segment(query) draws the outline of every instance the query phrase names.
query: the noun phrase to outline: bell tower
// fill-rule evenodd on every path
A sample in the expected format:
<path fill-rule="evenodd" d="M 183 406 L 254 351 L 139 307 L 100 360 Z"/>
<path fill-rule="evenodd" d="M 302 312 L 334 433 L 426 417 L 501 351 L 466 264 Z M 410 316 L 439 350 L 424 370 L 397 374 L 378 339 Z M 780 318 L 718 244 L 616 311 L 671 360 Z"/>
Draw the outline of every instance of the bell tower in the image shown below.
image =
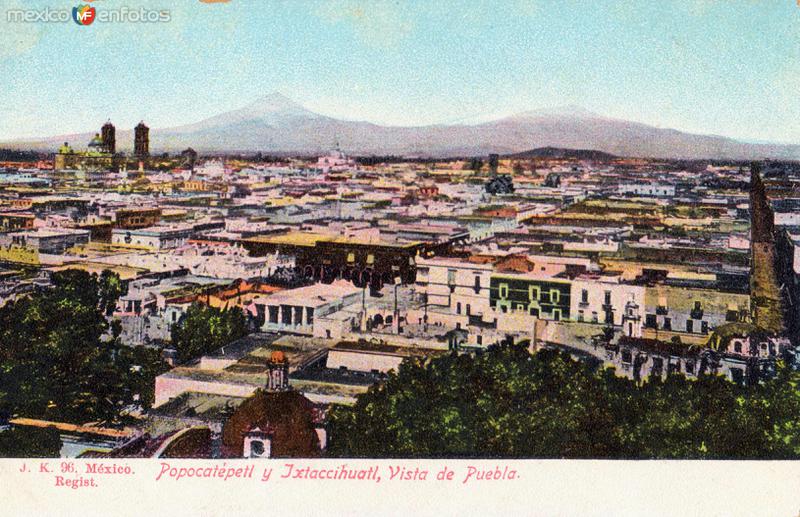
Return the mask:
<path fill-rule="evenodd" d="M 288 379 L 288 361 L 282 351 L 273 351 L 267 364 L 268 368 L 268 377 L 266 389 L 270 392 L 280 392 L 289 390 Z"/>
<path fill-rule="evenodd" d="M 149 157 L 149 129 L 142 121 L 134 128 L 134 155 L 136 158 L 143 159 Z"/>
<path fill-rule="evenodd" d="M 101 132 L 103 144 L 105 151 L 111 154 L 115 154 L 116 150 L 115 129 L 114 125 L 108 120 L 102 127 Z"/>

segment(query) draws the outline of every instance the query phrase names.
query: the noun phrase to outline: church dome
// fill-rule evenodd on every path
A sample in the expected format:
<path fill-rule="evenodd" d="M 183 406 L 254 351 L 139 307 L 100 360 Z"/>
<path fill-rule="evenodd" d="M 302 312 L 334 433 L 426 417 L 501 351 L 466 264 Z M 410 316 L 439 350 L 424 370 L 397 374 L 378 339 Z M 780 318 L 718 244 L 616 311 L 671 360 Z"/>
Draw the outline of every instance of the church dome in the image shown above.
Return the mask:
<path fill-rule="evenodd" d="M 316 457 L 320 455 L 320 445 L 319 438 L 315 430 L 315 413 L 313 403 L 297 391 L 272 392 L 258 391 L 242 403 L 223 426 L 223 447 L 229 457 L 241 457 L 243 453 L 244 435 L 249 431 L 256 428 L 269 431 L 272 437 L 272 457 Z"/>
<path fill-rule="evenodd" d="M 102 139 L 99 134 L 95 134 L 95 135 L 91 140 L 88 145 L 90 148 L 97 147 L 103 147 L 104 144 Z"/>

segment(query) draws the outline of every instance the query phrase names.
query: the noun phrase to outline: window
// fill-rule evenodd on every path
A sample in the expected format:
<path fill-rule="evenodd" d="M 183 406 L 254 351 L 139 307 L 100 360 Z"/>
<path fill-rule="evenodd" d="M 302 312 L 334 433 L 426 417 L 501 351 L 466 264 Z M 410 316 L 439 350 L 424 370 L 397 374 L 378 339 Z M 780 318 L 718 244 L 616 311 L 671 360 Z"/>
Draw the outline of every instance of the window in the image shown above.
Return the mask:
<path fill-rule="evenodd" d="M 729 322 L 734 322 L 738 321 L 738 313 L 736 310 L 732 310 L 728 309 L 726 313 L 726 321 Z"/>
<path fill-rule="evenodd" d="M 555 321 L 560 321 L 562 315 L 560 309 L 554 309 L 552 312 L 552 319 Z"/>
<path fill-rule="evenodd" d="M 250 447 L 251 457 L 259 457 L 264 454 L 265 448 L 263 442 L 254 440 L 250 442 Z"/>
<path fill-rule="evenodd" d="M 693 331 L 693 320 L 689 319 L 687 319 L 686 324 L 686 332 L 688 333 L 692 333 Z"/>
<path fill-rule="evenodd" d="M 482 345 L 482 335 L 478 335 L 476 339 L 478 345 Z"/>
<path fill-rule="evenodd" d="M 584 312 L 583 310 L 579 310 L 578 312 L 577 319 L 579 322 L 583 322 L 584 320 Z"/>
<path fill-rule="evenodd" d="M 518 303 L 516 307 L 516 310 L 519 311 L 524 311 L 525 309 L 525 305 L 521 303 Z"/>
<path fill-rule="evenodd" d="M 600 320 L 598 320 L 598 315 L 597 311 L 593 311 L 592 314 L 592 322 L 594 323 L 596 323 Z"/>
<path fill-rule="evenodd" d="M 539 309 L 532 307 L 529 309 L 529 313 L 530 315 L 538 318 L 540 314 Z"/>
<path fill-rule="evenodd" d="M 508 297 L 509 289 L 508 284 L 502 282 L 499 286 L 499 297 L 502 299 L 507 299 Z"/>
<path fill-rule="evenodd" d="M 603 321 L 607 324 L 613 324 L 614 320 L 614 313 L 612 310 L 608 310 L 606 311 L 605 312 L 605 321 Z"/>
<path fill-rule="evenodd" d="M 555 304 L 560 302 L 560 291 L 556 289 L 551 289 L 550 291 L 550 295 L 551 303 Z"/>
<path fill-rule="evenodd" d="M 479 294 L 481 289 L 481 285 L 480 276 L 476 275 L 474 279 L 474 290 L 476 294 Z"/>
<path fill-rule="evenodd" d="M 471 315 L 471 308 L 470 304 L 466 304 L 466 315 L 469 316 Z"/>
<path fill-rule="evenodd" d="M 502 314 L 503 313 L 507 313 L 508 311 L 508 306 L 504 305 L 500 306 Z"/>
<path fill-rule="evenodd" d="M 456 307 L 456 312 L 457 314 L 461 314 L 461 302 L 457 302 Z"/>
<path fill-rule="evenodd" d="M 588 290 L 586 289 L 582 289 L 581 296 L 581 303 L 586 304 L 588 303 Z"/>
<path fill-rule="evenodd" d="M 701 331 L 703 334 L 707 334 L 709 330 L 708 327 L 708 322 L 704 321 L 702 321 L 701 324 Z"/>
<path fill-rule="evenodd" d="M 347 256 L 347 261 L 348 263 L 352 263 L 355 262 L 355 253 L 351 252 L 349 252 Z"/>
<path fill-rule="evenodd" d="M 736 341 L 734 345 L 734 352 L 739 353 L 743 352 L 742 351 L 742 347 L 741 342 Z"/>
<path fill-rule="evenodd" d="M 691 318 L 696 319 L 702 319 L 703 315 L 703 312 L 701 306 L 701 302 L 699 301 L 694 301 L 693 308 L 690 313 Z"/>
<path fill-rule="evenodd" d="M 529 286 L 529 300 L 534 301 L 538 301 L 540 297 L 540 288 L 541 287 L 533 285 Z"/>
<path fill-rule="evenodd" d="M 671 318 L 667 317 L 664 318 L 663 328 L 666 330 L 670 330 L 672 329 L 671 322 Z"/>
<path fill-rule="evenodd" d="M 611 303 L 611 291 L 605 291 L 604 294 L 604 302 L 606 305 L 610 305 Z"/>

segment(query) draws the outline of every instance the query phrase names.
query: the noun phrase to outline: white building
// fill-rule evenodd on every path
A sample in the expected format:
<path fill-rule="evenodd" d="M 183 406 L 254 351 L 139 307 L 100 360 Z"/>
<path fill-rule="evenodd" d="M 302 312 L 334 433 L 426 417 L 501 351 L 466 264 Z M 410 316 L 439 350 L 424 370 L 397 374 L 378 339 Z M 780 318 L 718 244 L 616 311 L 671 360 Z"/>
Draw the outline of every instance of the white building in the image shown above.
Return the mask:
<path fill-rule="evenodd" d="M 331 151 L 328 155 L 320 157 L 318 159 L 316 167 L 324 173 L 344 171 L 355 169 L 357 168 L 356 161 L 346 156 L 338 147 L 336 149 Z"/>
<path fill-rule="evenodd" d="M 326 337 L 330 328 L 331 315 L 361 301 L 363 290 L 354 286 L 349 282 L 342 281 L 331 284 L 320 283 L 295 289 L 281 291 L 271 295 L 255 299 L 253 303 L 256 309 L 262 330 L 285 332 Z M 343 326 L 348 324 L 346 318 Z"/>
<path fill-rule="evenodd" d="M 604 325 L 610 324 L 622 328 L 625 335 L 636 337 L 641 337 L 644 317 L 645 299 L 645 287 L 620 283 L 620 276 L 616 275 L 586 274 L 576 278 L 571 282 L 570 313 L 574 321 L 593 323 Z"/>
<path fill-rule="evenodd" d="M 158 250 L 176 248 L 184 245 L 192 234 L 194 230 L 191 225 L 179 225 L 177 226 L 155 226 L 139 229 L 114 229 L 112 233 L 112 244 L 119 245 L 125 245 L 145 247 Z"/>
<path fill-rule="evenodd" d="M 442 323 L 449 327 L 467 326 L 470 318 L 487 318 L 490 322 L 494 317 L 490 308 L 489 288 L 493 265 L 454 258 L 432 258 L 428 259 L 417 257 L 417 289 L 427 296 L 428 323 Z"/>
<path fill-rule="evenodd" d="M 661 184 L 657 183 L 626 183 L 618 185 L 618 193 L 622 195 L 652 196 L 655 197 L 671 197 L 675 196 L 676 190 L 674 185 Z"/>
<path fill-rule="evenodd" d="M 0 245 L 6 247 L 14 245 L 36 250 L 40 253 L 51 254 L 62 254 L 70 248 L 79 245 L 87 244 L 90 240 L 90 232 L 87 230 L 83 230 L 63 228 L 38 228 L 35 230 L 19 231 L 0 234 Z"/>

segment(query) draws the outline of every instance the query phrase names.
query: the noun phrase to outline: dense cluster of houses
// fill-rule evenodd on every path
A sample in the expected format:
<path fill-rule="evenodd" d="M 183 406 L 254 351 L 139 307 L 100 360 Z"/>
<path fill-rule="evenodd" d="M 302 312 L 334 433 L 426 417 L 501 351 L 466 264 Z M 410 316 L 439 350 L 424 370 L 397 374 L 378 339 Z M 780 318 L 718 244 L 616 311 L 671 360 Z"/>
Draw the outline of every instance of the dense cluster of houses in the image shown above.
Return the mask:
<path fill-rule="evenodd" d="M 0 294 L 3 303 L 47 284 L 50 273 L 67 269 L 117 273 L 126 287 L 111 318 L 119 320 L 126 345 L 158 347 L 174 367 L 157 379 L 155 407 L 127 449 L 139 455 L 178 449 L 164 446 L 165 435 L 175 442 L 198 436 L 207 454 L 268 455 L 286 445 L 268 442 L 279 417 L 260 406 L 273 399 L 293 398 L 290 405 L 308 417 L 304 431 L 318 453 L 324 449 L 321 422 L 328 404 L 349 403 L 407 358 L 450 353 L 478 353 L 496 343 L 527 343 L 532 350 L 555 346 L 642 382 L 653 376 L 719 374 L 742 384 L 773 374 L 778 360 L 794 361 L 793 321 L 779 328 L 758 309 L 766 300 L 780 300 L 786 316 L 796 311 L 799 238 L 790 213 L 795 170 L 766 173 L 743 165 L 717 166 L 609 158 L 595 161 L 565 158 L 493 159 L 491 170 L 472 167 L 471 161 L 405 162 L 364 166 L 338 150 L 321 159 L 280 161 L 210 160 L 189 166 L 151 160 L 154 170 L 104 172 L 39 169 L 10 171 L 0 189 Z M 177 365 L 170 332 L 194 303 L 245 313 L 251 335 L 191 362 Z M 235 425 L 251 442 L 225 445 L 225 425 L 239 407 L 249 407 L 250 420 Z M 756 235 L 758 254 L 752 251 L 751 218 L 776 222 Z M 753 271 L 784 284 L 753 282 Z M 765 181 L 753 202 L 753 177 Z M 299 398 L 269 395 L 289 391 L 303 396 Z M 278 363 L 282 378 L 276 383 L 271 379 Z"/>

